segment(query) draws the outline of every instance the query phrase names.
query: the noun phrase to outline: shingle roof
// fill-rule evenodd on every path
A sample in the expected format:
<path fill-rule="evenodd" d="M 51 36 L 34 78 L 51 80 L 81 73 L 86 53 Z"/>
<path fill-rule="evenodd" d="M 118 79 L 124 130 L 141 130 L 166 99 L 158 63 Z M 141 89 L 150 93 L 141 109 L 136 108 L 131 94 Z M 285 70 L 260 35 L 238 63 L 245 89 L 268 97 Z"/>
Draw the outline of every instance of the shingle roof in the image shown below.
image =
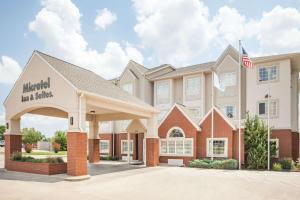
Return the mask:
<path fill-rule="evenodd" d="M 104 96 L 127 102 L 131 102 L 139 105 L 149 109 L 153 108 L 153 107 L 137 98 L 124 91 L 120 88 L 115 85 L 111 82 L 106 80 L 100 76 L 93 72 L 62 60 L 38 51 L 35 52 L 37 53 L 62 75 L 76 87 L 77 89 Z"/>
<path fill-rule="evenodd" d="M 171 78 L 180 76 L 194 73 L 206 71 L 210 69 L 214 64 L 216 62 L 206 62 L 208 63 L 204 63 L 190 66 L 179 68 L 175 68 L 177 69 L 173 71 L 154 78 L 151 80 L 156 80 L 160 79 Z"/>

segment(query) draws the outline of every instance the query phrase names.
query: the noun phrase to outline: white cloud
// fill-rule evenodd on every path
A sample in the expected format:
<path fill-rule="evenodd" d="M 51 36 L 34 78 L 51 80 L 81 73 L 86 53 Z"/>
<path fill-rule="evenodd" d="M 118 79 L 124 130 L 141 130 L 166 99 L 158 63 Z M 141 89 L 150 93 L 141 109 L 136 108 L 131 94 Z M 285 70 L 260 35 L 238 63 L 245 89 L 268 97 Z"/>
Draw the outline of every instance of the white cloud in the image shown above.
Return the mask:
<path fill-rule="evenodd" d="M 20 66 L 17 61 L 16 62 L 13 58 L 6 56 L 2 56 L 0 62 L 0 83 L 9 84 L 13 83 L 16 81 L 22 70 Z"/>
<path fill-rule="evenodd" d="M 34 21 L 29 23 L 29 30 L 36 33 L 44 42 L 47 49 L 52 55 L 62 58 L 71 62 L 85 67 L 93 71 L 106 78 L 110 78 L 118 76 L 129 60 L 133 58 L 138 62 L 143 63 L 143 55 L 135 48 L 126 44 L 122 46 L 118 43 L 112 41 L 107 43 L 103 52 L 99 52 L 96 50 L 89 47 L 81 32 L 81 24 L 80 19 L 81 15 L 78 8 L 69 0 L 45 0 L 41 3 L 43 7 L 36 16 Z"/>
<path fill-rule="evenodd" d="M 237 46 L 239 38 L 245 42 L 251 42 L 258 43 L 258 47 L 257 54 L 278 53 L 296 51 L 300 51 L 300 12 L 295 8 L 283 8 L 279 6 L 274 7 L 271 11 L 263 13 L 261 17 L 257 19 L 248 18 L 240 13 L 237 9 L 227 6 L 220 7 L 215 15 L 210 17 L 208 8 L 202 1 L 194 0 L 187 1 L 181 0 L 167 0 L 163 1 L 155 0 L 132 0 L 137 16 L 137 22 L 134 29 L 144 46 L 154 51 L 152 57 L 158 57 L 158 62 L 166 62 L 177 65 L 185 64 L 191 62 L 194 58 L 202 56 L 205 52 L 209 52 L 216 48 L 222 49 L 229 44 Z"/>
<path fill-rule="evenodd" d="M 96 24 L 97 28 L 101 28 L 101 29 L 105 30 L 107 26 L 111 25 L 113 23 L 117 20 L 117 15 L 106 8 L 105 8 L 98 12 L 98 13 L 95 19 L 94 23 Z"/>
<path fill-rule="evenodd" d="M 260 44 L 261 50 L 264 53 L 280 53 L 294 51 L 300 51 L 300 13 L 297 9 L 293 8 L 284 8 L 280 6 L 275 6 L 272 10 L 268 12 L 264 12 L 262 18 L 256 22 L 257 30 L 256 37 Z"/>
<path fill-rule="evenodd" d="M 167 0 L 163 1 L 157 0 L 133 0 L 133 4 L 137 15 L 137 23 L 134 28 L 135 31 L 141 40 L 142 44 L 146 47 L 153 49 L 155 53 L 158 57 L 160 62 L 165 62 L 177 65 L 187 63 L 207 49 L 214 36 L 214 32 L 208 19 L 209 15 L 208 9 L 203 2 L 196 0 L 184 1 L 186 0 Z"/>

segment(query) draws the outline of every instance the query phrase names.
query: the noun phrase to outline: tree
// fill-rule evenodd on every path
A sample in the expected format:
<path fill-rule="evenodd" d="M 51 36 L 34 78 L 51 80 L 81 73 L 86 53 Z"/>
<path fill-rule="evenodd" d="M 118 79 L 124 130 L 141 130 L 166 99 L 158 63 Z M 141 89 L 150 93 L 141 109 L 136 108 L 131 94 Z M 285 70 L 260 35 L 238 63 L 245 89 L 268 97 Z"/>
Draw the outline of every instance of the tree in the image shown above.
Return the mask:
<path fill-rule="evenodd" d="M 23 128 L 22 131 L 21 130 L 23 137 L 22 135 L 22 140 L 24 144 L 36 144 L 36 143 L 46 137 L 42 134 L 42 133 L 38 131 L 33 128 Z"/>
<path fill-rule="evenodd" d="M 4 134 L 6 130 L 6 127 L 3 125 L 1 125 L 0 128 L 0 140 L 4 140 Z"/>
<path fill-rule="evenodd" d="M 248 114 L 250 113 L 247 113 L 247 117 L 244 125 L 245 127 L 244 132 L 244 136 L 245 148 L 246 158 L 247 168 L 252 169 L 264 169 L 267 167 L 268 155 L 268 139 L 267 141 L 268 133 L 268 128 L 266 124 L 256 115 L 253 117 Z M 271 149 L 271 155 L 275 155 L 276 151 L 276 146 L 272 145 L 270 149 Z"/>
<path fill-rule="evenodd" d="M 55 132 L 55 136 L 53 138 L 53 143 L 61 144 L 60 145 L 60 150 L 65 151 L 67 150 L 67 137 L 65 132 L 60 130 L 59 130 Z"/>

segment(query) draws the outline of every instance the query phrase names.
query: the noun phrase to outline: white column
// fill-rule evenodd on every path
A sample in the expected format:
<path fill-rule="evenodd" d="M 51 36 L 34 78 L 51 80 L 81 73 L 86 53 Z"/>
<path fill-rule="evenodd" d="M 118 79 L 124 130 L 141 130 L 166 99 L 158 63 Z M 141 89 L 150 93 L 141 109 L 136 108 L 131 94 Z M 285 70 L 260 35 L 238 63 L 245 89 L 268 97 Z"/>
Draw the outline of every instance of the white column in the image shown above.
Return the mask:
<path fill-rule="evenodd" d="M 89 121 L 89 139 L 99 139 L 99 122 L 97 121 L 95 116 L 93 116 L 93 120 L 91 121 Z"/>
<path fill-rule="evenodd" d="M 130 148 L 130 134 L 131 133 L 127 132 L 127 160 L 129 165 L 130 163 L 130 153 L 131 155 Z"/>
<path fill-rule="evenodd" d="M 148 138 L 158 138 L 158 115 L 156 114 L 154 114 L 152 118 L 148 118 L 147 121 L 147 132 L 145 137 Z"/>

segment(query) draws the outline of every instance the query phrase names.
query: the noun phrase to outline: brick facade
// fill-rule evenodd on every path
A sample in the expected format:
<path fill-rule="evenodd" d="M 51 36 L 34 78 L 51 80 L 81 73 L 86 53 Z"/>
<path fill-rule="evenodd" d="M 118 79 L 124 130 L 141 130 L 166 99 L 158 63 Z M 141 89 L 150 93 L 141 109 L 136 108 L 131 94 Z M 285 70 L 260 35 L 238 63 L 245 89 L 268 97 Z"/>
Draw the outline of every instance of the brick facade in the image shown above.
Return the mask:
<path fill-rule="evenodd" d="M 90 164 L 91 163 L 96 163 L 100 161 L 99 148 L 99 139 L 91 139 L 87 140 L 89 141 L 88 150 L 89 148 L 89 156 L 88 156 Z"/>
<path fill-rule="evenodd" d="M 11 160 L 11 156 L 16 152 L 22 152 L 22 135 L 5 135 L 5 168 L 7 169 L 9 161 Z"/>
<path fill-rule="evenodd" d="M 146 166 L 151 167 L 157 166 L 159 163 L 159 139 L 157 138 L 146 138 Z"/>
<path fill-rule="evenodd" d="M 76 176 L 87 175 L 87 133 L 79 132 L 68 132 L 67 135 L 67 146 L 68 150 L 67 153 L 68 159 L 67 170 L 67 174 L 72 176 Z"/>

